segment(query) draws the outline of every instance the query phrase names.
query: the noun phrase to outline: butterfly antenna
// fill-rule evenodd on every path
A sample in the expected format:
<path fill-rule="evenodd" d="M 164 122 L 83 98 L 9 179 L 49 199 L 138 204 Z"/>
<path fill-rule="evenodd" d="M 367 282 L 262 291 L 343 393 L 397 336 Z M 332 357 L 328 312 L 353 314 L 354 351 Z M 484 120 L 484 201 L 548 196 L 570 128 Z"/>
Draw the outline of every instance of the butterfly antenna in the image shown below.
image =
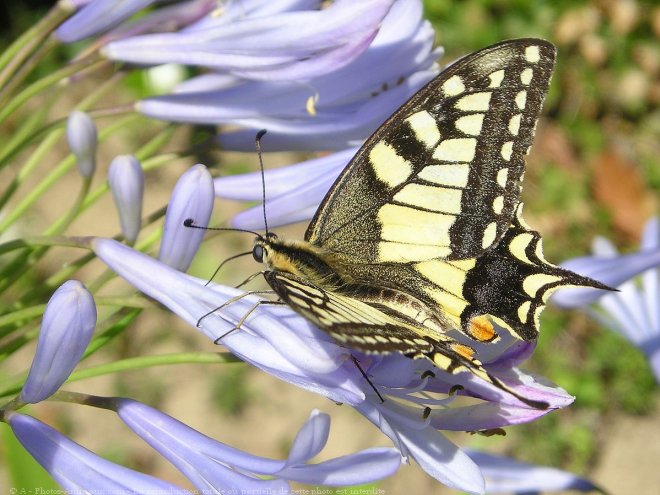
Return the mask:
<path fill-rule="evenodd" d="M 260 167 L 262 182 L 262 202 L 264 222 L 265 230 L 267 236 L 269 234 L 268 230 L 266 210 L 266 200 L 265 177 L 264 169 L 261 150 L 261 138 L 265 135 L 267 131 L 265 129 L 261 129 L 256 135 L 255 141 L 256 149 L 258 155 Z"/>
<path fill-rule="evenodd" d="M 254 231 L 248 230 L 247 229 L 233 228 L 209 227 L 195 224 L 193 218 L 189 218 L 183 221 L 183 225 L 188 228 L 201 229 L 199 230 L 213 231 L 238 232 L 249 233 L 257 237 L 260 237 L 260 234 Z"/>

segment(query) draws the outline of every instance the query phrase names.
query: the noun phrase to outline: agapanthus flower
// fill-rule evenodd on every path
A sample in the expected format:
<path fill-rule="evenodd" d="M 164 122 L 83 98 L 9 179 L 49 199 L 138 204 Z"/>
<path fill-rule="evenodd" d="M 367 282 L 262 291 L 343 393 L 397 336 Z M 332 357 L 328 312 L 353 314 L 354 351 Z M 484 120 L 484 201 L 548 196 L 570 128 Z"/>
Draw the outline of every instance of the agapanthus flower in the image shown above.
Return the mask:
<path fill-rule="evenodd" d="M 111 162 L 108 172 L 108 181 L 119 215 L 122 233 L 125 239 L 130 243 L 136 242 L 141 226 L 142 205 L 144 190 L 144 173 L 138 160 L 133 155 L 120 155 Z"/>
<path fill-rule="evenodd" d="M 88 178 L 92 176 L 96 168 L 96 154 L 98 143 L 97 130 L 93 121 L 85 112 L 77 111 L 73 111 L 69 116 L 66 129 L 67 139 L 70 148 L 76 159 L 79 171 L 84 178 Z"/>
<path fill-rule="evenodd" d="M 161 261 L 181 271 L 187 270 L 202 241 L 204 234 L 202 230 L 187 229 L 182 222 L 189 218 L 194 218 L 198 225 L 206 226 L 212 213 L 214 197 L 213 180 L 207 168 L 203 165 L 197 164 L 186 171 L 179 179 L 173 190 L 166 212 L 162 240 L 159 255 Z"/>
<path fill-rule="evenodd" d="M 212 439 L 169 416 L 144 404 L 128 399 L 119 399 L 116 404 L 119 417 L 137 434 L 184 473 L 201 493 L 220 493 L 239 488 L 244 492 L 263 493 L 289 493 L 288 481 L 335 486 L 362 484 L 375 481 L 391 475 L 399 468 L 401 458 L 397 450 L 390 448 L 374 448 L 311 465 L 310 460 L 321 452 L 328 439 L 331 417 L 315 410 L 297 434 L 290 448 L 287 460 L 270 459 L 249 454 Z"/>
<path fill-rule="evenodd" d="M 37 461 L 63 488 L 71 493 L 127 493 L 136 494 L 173 493 L 191 495 L 187 490 L 159 479 L 127 468 L 109 461 L 99 456 L 73 441 L 53 428 L 30 416 L 16 413 L 8 413 L 8 422 L 14 434 L 23 446 Z"/>
<path fill-rule="evenodd" d="M 610 286 L 618 288 L 618 292 L 604 294 L 600 291 L 588 289 L 563 289 L 553 296 L 552 303 L 565 308 L 581 308 L 605 327 L 609 328 L 626 338 L 645 353 L 658 382 L 660 383 L 660 229 L 658 218 L 653 218 L 646 224 L 642 237 L 639 251 L 628 254 L 620 254 L 614 245 L 607 239 L 600 237 L 595 239 L 592 246 L 593 255 L 569 260 L 562 264 L 566 268 L 586 276 L 595 278 Z"/>
<path fill-rule="evenodd" d="M 365 139 L 397 107 L 437 73 L 435 62 L 442 50 L 433 50 L 434 32 L 430 24 L 423 19 L 421 0 L 371 0 L 367 2 L 337 1 L 319 11 L 319 2 L 250 2 L 247 9 L 241 2 L 228 2 L 223 15 L 208 16 L 178 32 L 131 37 L 109 43 L 103 52 L 112 59 L 146 64 L 179 63 L 204 67 L 213 70 L 183 83 L 171 94 L 138 102 L 137 109 L 150 117 L 179 122 L 238 125 L 246 129 L 219 135 L 220 144 L 227 149 L 252 150 L 255 131 L 266 127 L 270 134 L 269 150 L 296 149 L 312 150 L 345 148 Z M 273 5 L 280 5 L 281 10 L 273 13 Z"/>
<path fill-rule="evenodd" d="M 221 343 L 238 357 L 281 379 L 339 402 L 353 406 L 386 434 L 406 459 L 414 458 L 426 472 L 449 486 L 475 493 L 483 491 L 483 479 L 472 460 L 442 435 L 441 430 L 478 431 L 529 421 L 549 412 L 528 407 L 511 396 L 469 374 L 452 375 L 433 368 L 433 376 L 422 373 L 432 367 L 421 361 L 414 361 L 398 355 L 379 357 L 356 355 L 379 395 L 364 378 L 351 359 L 351 351 L 336 344 L 331 338 L 287 307 L 263 305 L 253 308 L 260 300 L 236 289 L 214 284 L 188 276 L 113 240 L 96 238 L 91 244 L 98 257 L 123 278 L 147 295 L 157 300 L 214 341 L 221 338 Z M 487 369 L 521 395 L 550 403 L 550 409 L 562 407 L 572 402 L 572 398 L 561 389 L 545 385 L 510 364 L 527 355 L 527 349 L 520 349 L 480 356 Z M 480 399 L 477 404 L 461 405 L 455 404 L 458 394 Z M 254 308 L 239 330 L 235 330 L 236 324 Z M 457 394 L 451 393 L 456 384 L 464 389 Z M 235 301 L 220 309 L 220 305 L 237 296 Z"/>
<path fill-rule="evenodd" d="M 92 336 L 96 323 L 97 314 L 93 297 L 83 284 L 74 280 L 66 282 L 54 292 L 45 309 L 38 339 L 36 353 L 28 376 L 20 395 L 20 400 L 27 403 L 37 403 L 51 396 L 65 381 L 78 363 Z"/>

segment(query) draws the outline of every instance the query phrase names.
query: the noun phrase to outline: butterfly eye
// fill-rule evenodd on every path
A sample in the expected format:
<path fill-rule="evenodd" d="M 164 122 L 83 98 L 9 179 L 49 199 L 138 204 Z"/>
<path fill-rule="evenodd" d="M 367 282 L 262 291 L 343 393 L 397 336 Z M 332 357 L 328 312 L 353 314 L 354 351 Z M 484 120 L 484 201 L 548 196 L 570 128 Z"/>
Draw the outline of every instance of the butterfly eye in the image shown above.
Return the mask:
<path fill-rule="evenodd" d="M 263 261 L 264 250 L 262 246 L 260 245 L 255 245 L 252 252 L 253 256 L 253 257 L 257 262 L 262 263 Z"/>

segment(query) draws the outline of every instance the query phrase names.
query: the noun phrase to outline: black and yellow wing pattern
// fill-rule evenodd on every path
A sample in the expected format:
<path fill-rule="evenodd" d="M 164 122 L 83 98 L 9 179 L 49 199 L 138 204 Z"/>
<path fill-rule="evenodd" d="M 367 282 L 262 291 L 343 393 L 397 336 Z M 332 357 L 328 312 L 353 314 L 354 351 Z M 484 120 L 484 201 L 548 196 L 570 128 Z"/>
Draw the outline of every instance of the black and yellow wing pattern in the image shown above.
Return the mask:
<path fill-rule="evenodd" d="M 531 342 L 538 334 L 538 317 L 553 289 L 567 285 L 606 286 L 550 264 L 543 258 L 540 235 L 523 223 L 520 196 L 525 157 L 532 143 L 535 127 L 553 70 L 555 47 L 541 39 L 518 39 L 498 43 L 458 60 L 425 86 L 386 121 L 365 143 L 328 192 L 307 230 L 304 242 L 282 240 L 270 232 L 256 239 L 254 257 L 266 264 L 265 278 L 283 301 L 348 347 L 367 353 L 399 352 L 414 358 L 428 358 L 439 368 L 449 372 L 470 371 L 536 408 L 544 405 L 519 396 L 485 370 L 469 346 L 456 342 L 447 333 L 457 329 L 476 341 L 489 342 L 498 338 L 493 321 L 503 326 L 520 339 Z"/>

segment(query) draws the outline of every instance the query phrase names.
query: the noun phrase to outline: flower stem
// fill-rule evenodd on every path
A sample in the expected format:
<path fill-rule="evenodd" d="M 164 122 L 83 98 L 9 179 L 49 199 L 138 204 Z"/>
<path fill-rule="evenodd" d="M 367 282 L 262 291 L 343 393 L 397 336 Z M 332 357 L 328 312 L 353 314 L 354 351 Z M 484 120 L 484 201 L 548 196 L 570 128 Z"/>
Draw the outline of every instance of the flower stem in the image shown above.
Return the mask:
<path fill-rule="evenodd" d="M 59 24 L 71 14 L 72 10 L 68 2 L 60 1 L 43 17 L 9 46 L 0 56 L 0 88 L 4 88 L 6 84 L 13 76 L 16 69 L 23 65 L 24 61 L 34 52 L 37 46 L 42 43 Z"/>

